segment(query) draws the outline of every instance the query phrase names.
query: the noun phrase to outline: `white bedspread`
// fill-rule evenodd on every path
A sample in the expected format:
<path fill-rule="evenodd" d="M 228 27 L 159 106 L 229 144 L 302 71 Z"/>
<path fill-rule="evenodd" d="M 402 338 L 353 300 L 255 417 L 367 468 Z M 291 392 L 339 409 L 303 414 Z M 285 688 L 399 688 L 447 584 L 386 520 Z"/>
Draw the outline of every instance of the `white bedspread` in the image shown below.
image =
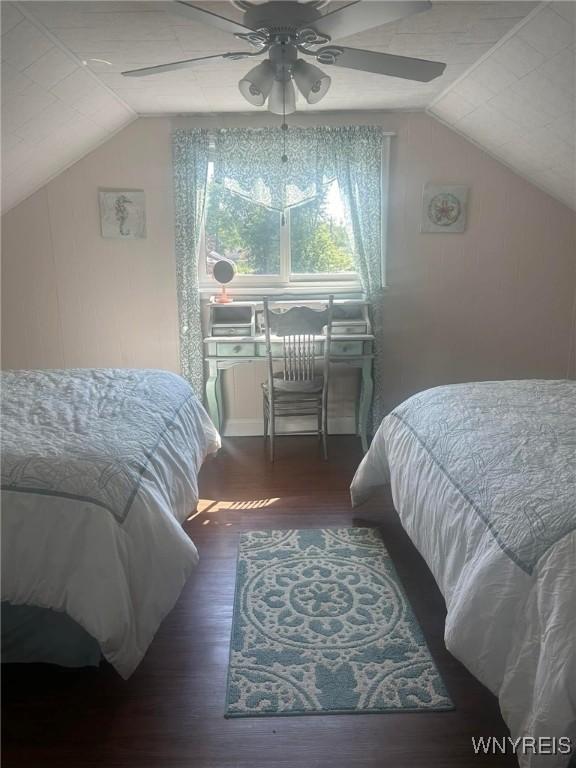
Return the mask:
<path fill-rule="evenodd" d="M 410 398 L 384 420 L 354 478 L 351 490 L 354 505 L 363 502 L 374 488 L 390 481 L 395 505 L 404 527 L 430 567 L 448 605 L 445 638 L 447 648 L 497 696 L 512 737 L 570 737 L 576 747 L 576 381 L 521 381 L 517 382 L 489 382 L 438 387 Z M 565 766 L 569 757 L 528 753 L 518 756 L 520 765 L 527 768 Z"/>
<path fill-rule="evenodd" d="M 99 642 L 103 654 L 125 679 L 139 663 L 165 615 L 170 611 L 198 558 L 196 548 L 180 525 L 198 502 L 197 474 L 204 459 L 221 445 L 218 433 L 187 383 L 178 375 L 154 370 L 74 369 L 58 371 L 16 371 L 2 374 L 2 599 L 14 604 L 27 604 L 66 612 Z"/>

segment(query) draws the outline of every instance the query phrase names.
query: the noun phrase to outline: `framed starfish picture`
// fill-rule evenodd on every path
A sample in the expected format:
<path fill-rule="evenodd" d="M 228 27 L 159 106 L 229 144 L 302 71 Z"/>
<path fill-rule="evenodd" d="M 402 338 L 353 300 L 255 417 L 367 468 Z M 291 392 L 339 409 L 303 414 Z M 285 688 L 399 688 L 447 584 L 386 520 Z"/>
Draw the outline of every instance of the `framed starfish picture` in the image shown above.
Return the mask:
<path fill-rule="evenodd" d="M 448 185 L 426 184 L 424 188 L 421 233 L 460 233 L 464 231 L 466 226 L 468 193 L 470 187 L 462 185 Z"/>

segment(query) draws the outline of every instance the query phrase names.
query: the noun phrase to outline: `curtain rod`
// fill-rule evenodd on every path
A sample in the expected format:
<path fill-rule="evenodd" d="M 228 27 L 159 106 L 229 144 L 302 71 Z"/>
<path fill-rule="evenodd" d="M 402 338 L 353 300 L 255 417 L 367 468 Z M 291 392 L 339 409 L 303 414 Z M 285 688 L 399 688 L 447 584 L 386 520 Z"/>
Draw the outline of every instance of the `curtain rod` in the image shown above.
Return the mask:
<path fill-rule="evenodd" d="M 272 126 L 246 127 L 238 126 L 237 127 L 219 128 L 213 127 L 207 129 L 209 140 L 210 148 L 214 150 L 216 134 L 219 131 L 224 131 L 245 130 L 260 131 L 264 129 L 273 128 Z M 332 129 L 346 127 L 373 127 L 378 128 L 377 125 L 366 126 L 362 125 L 360 126 L 296 126 L 303 129 L 316 128 L 320 127 Z M 389 138 L 393 138 L 397 136 L 396 132 L 381 131 L 381 136 Z M 189 130 L 185 128 L 175 129 L 178 130 Z"/>
<path fill-rule="evenodd" d="M 302 125 L 288 126 L 288 132 L 292 129 L 296 128 L 309 130 L 319 128 L 331 130 L 335 130 L 343 128 L 363 128 L 368 127 L 375 128 L 379 128 L 380 126 L 376 124 L 354 124 L 346 125 L 311 125 L 310 126 Z M 218 131 L 251 130 L 253 131 L 270 130 L 276 130 L 277 126 L 229 126 L 227 127 L 212 127 L 207 129 L 210 133 L 214 133 Z M 382 131 L 381 134 L 384 136 L 396 137 L 398 133 L 391 131 Z"/>
<path fill-rule="evenodd" d="M 267 129 L 274 129 L 274 126 L 259 126 L 255 127 L 251 126 L 246 127 L 240 126 L 222 128 L 214 127 L 208 128 L 209 146 L 212 151 L 215 147 L 215 135 L 217 131 L 251 130 L 256 131 Z M 291 126 L 304 129 L 317 128 L 319 127 L 333 129 L 352 127 L 369 127 L 378 128 L 378 125 L 344 125 L 340 126 Z M 397 136 L 397 132 L 382 131 L 381 134 L 384 137 L 393 138 Z M 180 128 L 179 130 L 188 130 Z"/>

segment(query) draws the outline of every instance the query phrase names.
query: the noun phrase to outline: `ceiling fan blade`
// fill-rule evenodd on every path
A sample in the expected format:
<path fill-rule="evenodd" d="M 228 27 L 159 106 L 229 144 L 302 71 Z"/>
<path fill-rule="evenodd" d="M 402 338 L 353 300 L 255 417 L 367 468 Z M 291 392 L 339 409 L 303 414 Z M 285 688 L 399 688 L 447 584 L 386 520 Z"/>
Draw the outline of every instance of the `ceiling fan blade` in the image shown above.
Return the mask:
<path fill-rule="evenodd" d="M 254 31 L 242 24 L 199 7 L 190 4 L 181 0 L 176 0 L 172 5 L 172 9 L 189 19 L 197 22 L 207 24 L 233 34 L 245 34 Z"/>
<path fill-rule="evenodd" d="M 327 35 L 333 40 L 357 34 L 369 29 L 383 25 L 414 14 L 429 10 L 433 6 L 427 0 L 419 1 L 400 1 L 388 2 L 380 0 L 356 0 L 350 4 L 326 14 L 310 25 L 318 32 Z"/>
<path fill-rule="evenodd" d="M 205 56 L 148 67 L 125 71 L 120 74 L 129 77 L 142 77 L 180 69 L 188 68 L 197 63 L 201 63 L 208 60 L 221 59 L 230 59 L 237 60 L 255 55 L 250 53 L 237 52 L 233 53 L 227 53 Z"/>
<path fill-rule="evenodd" d="M 323 48 L 317 51 L 318 60 L 321 64 L 353 69 L 395 77 L 423 82 L 428 82 L 438 77 L 444 72 L 446 65 L 445 63 L 395 55 L 379 52 L 337 46 L 331 46 L 323 50 L 330 52 L 327 58 L 322 57 Z M 331 52 L 335 50 L 342 51 L 337 57 L 332 57 Z"/>

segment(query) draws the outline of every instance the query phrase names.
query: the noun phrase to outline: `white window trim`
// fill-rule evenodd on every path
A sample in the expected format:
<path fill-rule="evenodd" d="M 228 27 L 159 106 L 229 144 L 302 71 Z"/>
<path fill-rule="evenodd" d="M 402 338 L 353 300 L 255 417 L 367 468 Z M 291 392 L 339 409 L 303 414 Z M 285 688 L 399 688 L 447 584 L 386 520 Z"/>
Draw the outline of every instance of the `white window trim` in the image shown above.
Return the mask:
<path fill-rule="evenodd" d="M 233 297 L 249 297 L 265 295 L 270 296 L 303 296 L 325 294 L 359 296 L 364 294 L 359 283 L 351 283 L 331 284 L 318 281 L 311 284 L 289 284 L 283 285 L 279 284 L 263 283 L 249 286 L 245 285 L 229 284 L 226 292 Z M 209 284 L 202 284 L 199 289 L 200 295 L 204 298 L 215 295 L 220 292 L 220 285 L 214 281 Z"/>

